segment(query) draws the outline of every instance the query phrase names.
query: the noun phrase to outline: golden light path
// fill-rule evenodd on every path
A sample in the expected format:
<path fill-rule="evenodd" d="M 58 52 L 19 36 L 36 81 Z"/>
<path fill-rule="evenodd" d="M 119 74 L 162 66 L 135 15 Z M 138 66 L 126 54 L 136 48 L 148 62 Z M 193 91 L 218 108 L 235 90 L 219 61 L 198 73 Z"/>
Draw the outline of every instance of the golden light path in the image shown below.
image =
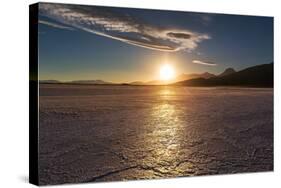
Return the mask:
<path fill-rule="evenodd" d="M 148 146 L 158 146 L 151 151 L 152 157 L 150 161 L 154 161 L 153 165 L 154 165 L 157 170 L 162 173 L 166 173 L 174 176 L 180 173 L 177 166 L 179 159 L 181 150 L 180 148 L 182 137 L 183 123 L 180 114 L 181 110 L 176 108 L 173 103 L 172 99 L 175 93 L 174 93 L 173 89 L 168 86 L 162 86 L 159 91 L 159 95 L 158 102 L 154 104 L 151 110 L 150 119 L 150 127 L 152 131 L 147 138 Z"/>

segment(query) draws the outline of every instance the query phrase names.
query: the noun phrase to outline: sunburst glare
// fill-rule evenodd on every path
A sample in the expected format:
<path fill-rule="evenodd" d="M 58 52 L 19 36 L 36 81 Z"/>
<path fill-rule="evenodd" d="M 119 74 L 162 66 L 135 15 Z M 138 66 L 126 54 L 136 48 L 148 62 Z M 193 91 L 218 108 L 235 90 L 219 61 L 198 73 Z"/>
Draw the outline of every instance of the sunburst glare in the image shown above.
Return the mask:
<path fill-rule="evenodd" d="M 174 67 L 169 64 L 165 64 L 161 66 L 160 69 L 160 79 L 163 80 L 167 81 L 168 80 L 172 80 L 175 76 L 175 72 Z"/>

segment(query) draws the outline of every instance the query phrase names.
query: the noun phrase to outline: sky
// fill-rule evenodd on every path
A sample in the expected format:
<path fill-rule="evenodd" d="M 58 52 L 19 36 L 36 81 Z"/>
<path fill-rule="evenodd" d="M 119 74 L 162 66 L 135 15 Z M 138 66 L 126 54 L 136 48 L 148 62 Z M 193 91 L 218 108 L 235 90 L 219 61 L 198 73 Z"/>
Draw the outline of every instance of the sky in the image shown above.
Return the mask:
<path fill-rule="evenodd" d="M 200 13 L 141 9 L 136 9 L 58 4 L 40 3 L 39 8 L 38 32 L 39 40 L 39 80 L 58 80 L 62 81 L 83 80 L 95 80 L 99 79 L 111 82 L 118 82 L 149 81 L 159 79 L 159 70 L 165 63 L 173 66 L 176 75 L 207 72 L 218 74 L 230 67 L 239 70 L 256 65 L 273 62 L 273 18 L 269 17 Z"/>

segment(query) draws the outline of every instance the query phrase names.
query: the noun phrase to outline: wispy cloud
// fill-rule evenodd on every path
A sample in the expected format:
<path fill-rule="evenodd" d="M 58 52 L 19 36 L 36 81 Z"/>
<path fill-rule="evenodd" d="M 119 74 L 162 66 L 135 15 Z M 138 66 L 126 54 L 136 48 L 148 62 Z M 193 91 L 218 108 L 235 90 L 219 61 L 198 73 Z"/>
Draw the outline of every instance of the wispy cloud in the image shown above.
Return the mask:
<path fill-rule="evenodd" d="M 61 29 L 74 30 L 72 27 L 65 26 L 58 24 L 42 20 L 39 20 L 38 23 L 41 24 L 56 28 Z"/>
<path fill-rule="evenodd" d="M 209 61 L 193 60 L 192 63 L 205 65 L 212 66 L 216 66 L 217 64 L 213 62 Z"/>
<path fill-rule="evenodd" d="M 44 3 L 40 5 L 40 14 L 70 27 L 76 28 L 99 35 L 121 41 L 129 44 L 151 49 L 155 50 L 166 51 L 192 50 L 196 48 L 200 42 L 207 39 L 211 39 L 209 35 L 196 32 L 186 29 L 165 28 L 145 23 L 138 18 L 120 12 L 116 12 L 110 8 L 96 7 L 73 5 L 53 4 Z"/>

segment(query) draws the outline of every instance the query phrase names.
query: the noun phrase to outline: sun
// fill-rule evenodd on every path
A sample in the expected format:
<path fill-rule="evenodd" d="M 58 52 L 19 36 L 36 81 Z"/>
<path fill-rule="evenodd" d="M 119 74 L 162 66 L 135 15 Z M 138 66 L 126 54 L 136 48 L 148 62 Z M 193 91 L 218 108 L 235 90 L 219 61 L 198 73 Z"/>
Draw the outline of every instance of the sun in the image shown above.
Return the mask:
<path fill-rule="evenodd" d="M 160 79 L 162 80 L 169 81 L 167 80 L 172 80 L 175 76 L 175 71 L 173 67 L 174 66 L 172 66 L 169 64 L 165 64 L 161 66 L 160 69 Z"/>

